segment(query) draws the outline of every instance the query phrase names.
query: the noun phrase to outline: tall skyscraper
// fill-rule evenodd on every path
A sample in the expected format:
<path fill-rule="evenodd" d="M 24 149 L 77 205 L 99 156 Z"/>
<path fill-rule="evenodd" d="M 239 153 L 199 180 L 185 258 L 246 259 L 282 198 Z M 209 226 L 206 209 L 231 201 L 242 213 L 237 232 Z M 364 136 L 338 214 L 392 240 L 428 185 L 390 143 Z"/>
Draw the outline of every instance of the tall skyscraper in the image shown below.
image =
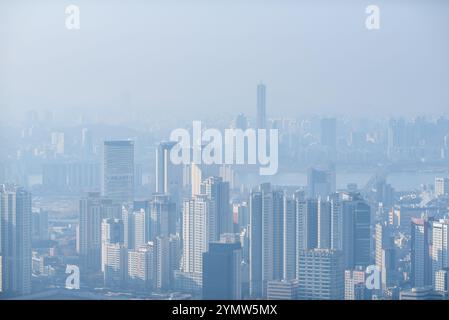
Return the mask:
<path fill-rule="evenodd" d="M 411 280 L 413 287 L 422 287 L 432 285 L 431 272 L 431 262 L 429 253 L 430 237 L 430 225 L 428 221 L 423 219 L 412 218 L 411 225 Z"/>
<path fill-rule="evenodd" d="M 318 213 L 317 222 L 317 247 L 323 249 L 331 249 L 331 216 L 332 218 L 331 211 L 331 203 L 321 198 L 318 200 L 317 209 Z"/>
<path fill-rule="evenodd" d="M 169 236 L 160 236 L 156 237 L 154 242 L 156 247 L 155 252 L 156 265 L 155 286 L 158 290 L 163 291 L 170 289 L 173 285 L 174 271 L 179 269 L 179 254 L 180 250 L 179 246 L 180 240 L 178 235 L 171 235 Z"/>
<path fill-rule="evenodd" d="M 280 280 L 283 276 L 283 218 L 284 214 L 283 205 L 284 204 L 283 193 L 281 190 L 272 190 L 270 183 L 264 183 L 259 186 L 259 191 L 252 191 L 250 198 L 250 294 L 254 297 L 266 297 L 267 282 L 271 280 Z"/>
<path fill-rule="evenodd" d="M 250 270 L 249 274 L 250 288 L 250 297 L 262 297 L 262 192 L 252 190 L 250 196 L 250 219 L 249 232 L 250 250 L 249 254 Z"/>
<path fill-rule="evenodd" d="M 94 193 L 89 193 L 79 201 L 79 210 L 78 243 L 81 266 L 92 271 L 99 271 L 101 266 L 101 232 L 102 210 L 102 200 L 100 193 L 92 192 Z"/>
<path fill-rule="evenodd" d="M 381 276 L 382 290 L 386 290 L 386 289 L 395 285 L 396 283 L 396 258 L 394 246 L 394 238 L 391 236 L 387 225 L 378 222 L 375 226 L 375 263 L 377 267 L 381 272 Z"/>
<path fill-rule="evenodd" d="M 174 201 L 179 204 L 177 200 L 182 187 L 182 166 L 173 164 L 170 159 L 170 152 L 172 148 L 176 145 L 176 142 L 168 141 L 164 141 L 159 144 L 156 150 L 156 193 L 163 193 L 171 195 Z"/>
<path fill-rule="evenodd" d="M 298 280 L 300 284 L 299 293 L 299 299 L 307 300 L 311 299 L 334 300 L 340 300 L 344 298 L 344 277 L 343 256 L 341 251 L 326 249 L 313 249 L 309 250 L 299 250 Z"/>
<path fill-rule="evenodd" d="M 241 258 L 241 247 L 239 242 L 232 242 L 228 243 L 220 242 L 212 242 L 209 246 L 209 250 L 203 254 L 203 299 L 214 299 L 237 300 L 241 299 L 242 293 L 241 274 L 240 270 Z"/>
<path fill-rule="evenodd" d="M 312 249 L 316 248 L 318 244 L 318 201 L 315 199 L 305 199 L 301 197 L 296 198 L 296 218 L 297 228 L 296 232 L 297 240 L 297 250 L 301 250 Z"/>
<path fill-rule="evenodd" d="M 183 212 L 183 250 L 182 271 L 186 273 L 196 273 L 201 275 L 203 264 L 202 260 L 204 251 L 205 253 L 208 249 L 210 239 L 214 237 L 212 228 L 209 227 L 214 224 L 211 220 L 214 216 L 213 212 L 214 210 L 213 203 L 208 199 L 207 195 L 198 195 L 188 200 L 184 201 Z"/>
<path fill-rule="evenodd" d="M 296 203 L 295 199 L 291 198 L 284 194 L 284 203 L 283 208 L 284 212 L 283 221 L 283 278 L 289 280 L 296 278 L 296 245 L 297 247 L 296 238 Z"/>
<path fill-rule="evenodd" d="M 214 231 L 215 239 L 210 239 L 213 241 L 219 240 L 220 235 L 224 233 L 229 233 L 233 231 L 233 225 L 232 216 L 230 208 L 229 197 L 229 182 L 224 182 L 222 178 L 213 176 L 205 179 L 201 185 L 201 193 L 207 195 L 209 199 L 214 203 L 216 218 L 215 224 L 216 230 Z"/>
<path fill-rule="evenodd" d="M 0 273 L 1 277 L 0 284 L 3 293 L 7 295 L 23 295 L 31 292 L 31 194 L 22 188 L 12 186 L 0 185 Z"/>
<path fill-rule="evenodd" d="M 134 141 L 126 140 L 121 141 L 104 141 L 104 164 L 103 178 L 104 176 L 103 191 L 104 195 L 109 198 L 118 202 L 132 202 L 134 197 Z"/>
<path fill-rule="evenodd" d="M 165 194 L 156 194 L 152 196 L 150 204 L 150 227 L 151 225 L 150 233 L 150 238 L 146 241 L 150 240 L 153 241 L 155 237 L 166 237 L 170 235 L 176 233 L 176 227 L 178 215 L 176 211 L 177 209 L 176 204 L 171 201 L 171 197 Z"/>
<path fill-rule="evenodd" d="M 342 221 L 343 225 L 342 230 L 344 261 L 345 269 L 353 269 L 357 266 L 366 266 L 370 265 L 371 243 L 371 233 L 370 229 L 371 221 L 371 210 L 369 205 L 363 200 L 359 194 L 350 194 L 348 200 L 342 201 L 341 205 L 342 215 Z"/>
<path fill-rule="evenodd" d="M 433 221 L 431 225 L 432 229 L 432 245 L 431 254 L 432 274 L 431 276 L 433 284 L 435 288 L 436 272 L 439 270 L 444 269 L 449 267 L 449 220 L 445 219 L 441 219 L 437 221 Z"/>
<path fill-rule="evenodd" d="M 272 280 L 281 280 L 283 277 L 284 268 L 283 266 L 284 256 L 283 258 L 284 250 L 284 192 L 281 190 L 275 190 L 272 192 L 273 196 L 273 203 L 272 222 L 268 222 L 273 224 L 272 237 L 272 247 L 273 245 L 272 255 L 269 260 L 272 260 L 273 268 L 273 272 L 270 276 Z"/>
<path fill-rule="evenodd" d="M 266 86 L 263 84 L 259 84 L 257 87 L 257 111 L 256 128 L 259 129 L 265 129 L 267 128 L 266 119 Z"/>

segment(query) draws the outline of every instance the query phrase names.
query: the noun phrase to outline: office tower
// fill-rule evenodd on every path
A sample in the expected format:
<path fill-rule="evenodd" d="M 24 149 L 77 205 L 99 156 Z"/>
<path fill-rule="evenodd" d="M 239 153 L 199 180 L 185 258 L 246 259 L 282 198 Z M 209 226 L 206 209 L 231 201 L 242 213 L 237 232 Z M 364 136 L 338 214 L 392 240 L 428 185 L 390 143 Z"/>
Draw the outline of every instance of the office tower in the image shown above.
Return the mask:
<path fill-rule="evenodd" d="M 435 196 L 439 197 L 440 196 L 445 196 L 449 195 L 449 177 L 436 177 L 435 180 Z"/>
<path fill-rule="evenodd" d="M 8 185 L 0 185 L 0 273 L 1 277 L 0 284 L 3 293 L 7 295 L 24 295 L 31 292 L 31 238 L 32 234 L 31 225 L 31 194 L 22 188 Z"/>
<path fill-rule="evenodd" d="M 203 254 L 203 299 L 211 299 L 238 300 L 242 297 L 241 274 L 240 266 L 241 262 L 241 247 L 239 242 L 231 242 L 227 243 L 223 242 L 211 242 L 209 245 L 209 250 Z"/>
<path fill-rule="evenodd" d="M 294 300 L 298 299 L 299 287 L 299 282 L 295 279 L 286 279 L 284 280 L 274 280 L 268 281 L 267 286 L 267 300 Z"/>
<path fill-rule="evenodd" d="M 349 194 L 340 204 L 342 226 L 341 230 L 342 242 L 342 250 L 344 254 L 344 261 L 345 269 L 353 269 L 357 266 L 366 266 L 370 265 L 371 243 L 371 232 L 370 230 L 371 214 L 370 206 L 361 198 L 359 194 Z"/>
<path fill-rule="evenodd" d="M 48 213 L 47 211 L 39 210 L 39 212 L 32 212 L 32 240 L 35 241 L 44 241 L 49 240 L 50 235 L 49 234 L 48 217 Z"/>
<path fill-rule="evenodd" d="M 216 228 L 214 232 L 215 236 L 211 241 L 217 241 L 222 233 L 229 233 L 233 231 L 233 224 L 229 201 L 229 182 L 224 182 L 222 178 L 218 177 L 209 177 L 205 179 L 201 185 L 201 193 L 207 195 L 209 200 L 214 203 L 215 213 L 215 228 Z"/>
<path fill-rule="evenodd" d="M 249 275 L 250 285 L 250 296 L 254 298 L 262 296 L 262 192 L 252 190 L 250 194 L 250 220 L 249 231 L 250 251 L 249 255 L 250 269 Z"/>
<path fill-rule="evenodd" d="M 82 139 L 81 144 L 82 152 L 84 156 L 88 156 L 92 155 L 94 150 L 93 145 L 93 138 L 92 133 L 89 129 L 85 128 L 83 128 L 82 131 Z"/>
<path fill-rule="evenodd" d="M 103 187 L 103 192 L 105 196 L 118 202 L 132 202 L 134 195 L 134 142 L 129 140 L 130 141 L 104 141 L 104 167 L 103 176 L 104 180 Z"/>
<path fill-rule="evenodd" d="M 127 271 L 127 251 L 122 243 L 106 243 L 104 249 L 105 249 L 104 278 L 104 283 L 105 287 L 118 288 L 122 287 L 125 283 Z"/>
<path fill-rule="evenodd" d="M 256 125 L 256 129 L 265 129 L 267 128 L 266 119 L 266 86 L 263 84 L 259 84 L 257 87 L 257 114 Z"/>
<path fill-rule="evenodd" d="M 64 154 L 65 145 L 64 138 L 65 137 L 64 133 L 60 132 L 52 132 L 51 135 L 51 141 L 52 147 L 55 153 L 60 155 Z"/>
<path fill-rule="evenodd" d="M 331 249 L 331 203 L 320 198 L 318 199 L 317 210 L 317 247 L 323 249 Z"/>
<path fill-rule="evenodd" d="M 110 218 L 102 219 L 101 228 L 101 260 L 102 258 L 101 269 L 103 273 L 105 270 L 105 266 L 107 261 L 106 246 L 108 244 L 114 244 L 118 243 L 123 244 L 124 242 L 124 229 L 123 220 L 119 219 Z"/>
<path fill-rule="evenodd" d="M 99 271 L 101 266 L 101 232 L 102 210 L 102 199 L 101 199 L 100 193 L 93 192 L 95 193 L 89 193 L 79 200 L 79 235 L 78 239 L 79 245 L 79 253 L 81 266 L 92 271 Z"/>
<path fill-rule="evenodd" d="M 295 199 L 291 198 L 284 194 L 283 215 L 283 279 L 289 280 L 295 278 L 296 274 L 296 203 Z"/>
<path fill-rule="evenodd" d="M 316 248 L 318 244 L 318 201 L 315 199 L 304 199 L 300 197 L 296 199 L 296 218 L 297 228 L 296 232 L 297 240 L 297 250 L 301 250 L 310 249 Z"/>
<path fill-rule="evenodd" d="M 320 170 L 313 168 L 309 168 L 307 178 L 308 198 L 316 198 L 320 197 L 326 199 L 328 195 L 335 192 L 335 170 Z"/>
<path fill-rule="evenodd" d="M 170 158 L 170 154 L 171 150 L 176 144 L 176 142 L 168 141 L 164 141 L 159 144 L 156 150 L 156 192 L 161 193 L 170 194 L 173 199 L 177 202 L 182 186 L 182 166 L 173 164 Z"/>
<path fill-rule="evenodd" d="M 431 267 L 431 262 L 429 254 L 430 237 L 429 233 L 431 232 L 429 222 L 423 219 L 412 218 L 411 221 L 411 280 L 413 287 L 424 287 L 432 284 L 431 275 L 432 274 Z"/>
<path fill-rule="evenodd" d="M 357 269 L 351 270 L 345 270 L 345 287 L 344 300 L 370 300 L 370 293 L 369 295 L 370 290 L 367 289 L 366 284 L 366 274 L 364 268 L 360 267 L 355 268 Z"/>
<path fill-rule="evenodd" d="M 198 195 L 190 199 L 184 201 L 183 212 L 183 259 L 182 272 L 202 274 L 202 254 L 208 250 L 208 246 L 211 238 L 214 238 L 214 232 L 210 226 L 214 224 L 212 220 L 214 215 L 213 213 L 214 209 L 213 204 L 208 198 L 207 195 Z"/>
<path fill-rule="evenodd" d="M 444 269 L 436 270 L 435 273 L 435 291 L 441 294 L 446 297 L 448 296 L 449 292 L 449 268 L 442 268 Z"/>
<path fill-rule="evenodd" d="M 320 134 L 321 141 L 321 145 L 325 147 L 328 147 L 334 149 L 336 148 L 337 138 L 337 130 L 336 119 L 334 118 L 323 118 L 321 121 L 321 136 Z"/>
<path fill-rule="evenodd" d="M 152 196 L 150 204 L 150 222 L 151 220 L 150 239 L 148 240 L 152 240 L 158 236 L 165 237 L 176 232 L 177 215 L 176 208 L 177 208 L 175 203 L 171 201 L 171 197 L 165 194 L 156 194 Z"/>
<path fill-rule="evenodd" d="M 437 271 L 449 267 L 449 220 L 441 219 L 438 221 L 433 221 L 431 225 L 432 229 L 432 247 L 431 252 L 432 278 L 432 282 L 435 287 L 435 275 Z"/>
<path fill-rule="evenodd" d="M 132 286 L 134 290 L 144 292 L 150 292 L 154 288 L 155 282 L 156 269 L 155 256 L 155 252 L 154 243 L 150 242 L 134 250 L 128 250 L 128 262 L 127 266 L 128 270 L 128 283 Z"/>
<path fill-rule="evenodd" d="M 344 298 L 344 269 L 342 252 L 329 249 L 313 249 L 309 250 L 300 250 L 298 262 L 298 280 L 300 284 L 298 298 L 305 300 L 313 299 L 330 300 L 339 300 Z"/>

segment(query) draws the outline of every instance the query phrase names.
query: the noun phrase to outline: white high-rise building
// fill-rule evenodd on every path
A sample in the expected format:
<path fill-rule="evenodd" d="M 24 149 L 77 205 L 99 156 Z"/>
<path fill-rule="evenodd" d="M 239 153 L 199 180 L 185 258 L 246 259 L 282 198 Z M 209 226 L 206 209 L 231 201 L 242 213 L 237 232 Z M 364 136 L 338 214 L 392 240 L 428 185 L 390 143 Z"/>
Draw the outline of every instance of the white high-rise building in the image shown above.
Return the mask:
<path fill-rule="evenodd" d="M 183 248 L 182 271 L 188 273 L 202 273 L 202 254 L 208 250 L 208 245 L 213 234 L 213 230 L 209 227 L 214 224 L 213 217 L 214 219 L 214 210 L 213 203 L 208 199 L 207 195 L 197 195 L 190 199 L 185 201 L 184 200 L 183 213 Z"/>
<path fill-rule="evenodd" d="M 31 236 L 32 232 L 31 227 L 31 194 L 23 189 L 13 186 L 0 185 L 0 273 L 1 277 L 0 284 L 0 288 L 5 294 L 16 295 L 23 295 L 31 292 Z"/>
<path fill-rule="evenodd" d="M 431 266 L 431 261 L 429 257 L 430 229 L 429 222 L 423 219 L 412 218 L 411 225 L 411 278 L 413 287 L 417 288 L 432 285 L 431 275 L 432 273 Z"/>
<path fill-rule="evenodd" d="M 435 287 L 435 276 L 437 271 L 449 267 L 449 240 L 448 236 L 449 226 L 449 219 L 444 219 L 446 220 L 441 219 L 441 220 L 432 222 L 432 246 L 431 253 L 432 275 L 432 282 Z"/>
<path fill-rule="evenodd" d="M 133 286 L 138 290 L 153 290 L 155 283 L 156 267 L 155 258 L 155 250 L 153 242 L 149 242 L 135 250 L 128 250 L 128 283 Z"/>
<path fill-rule="evenodd" d="M 105 251 L 104 279 L 105 286 L 110 287 L 122 287 L 125 283 L 127 271 L 127 249 L 120 243 L 108 243 L 104 245 Z"/>
<path fill-rule="evenodd" d="M 80 259 L 82 267 L 95 271 L 99 271 L 101 267 L 101 233 L 102 211 L 102 201 L 100 193 L 89 193 L 79 201 L 79 214 L 78 243 Z"/>

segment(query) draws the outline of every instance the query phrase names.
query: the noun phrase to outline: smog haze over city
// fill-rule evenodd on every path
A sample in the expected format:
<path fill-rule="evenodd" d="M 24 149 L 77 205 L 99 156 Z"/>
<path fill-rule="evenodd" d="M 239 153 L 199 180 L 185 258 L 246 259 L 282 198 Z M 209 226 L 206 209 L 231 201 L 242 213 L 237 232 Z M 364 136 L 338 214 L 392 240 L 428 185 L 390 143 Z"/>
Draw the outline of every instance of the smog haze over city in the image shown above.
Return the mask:
<path fill-rule="evenodd" d="M 306 300 L 448 300 L 449 291 L 449 2 L 441 0 L 296 1 L 254 0 L 129 0 L 18 1 L 4 0 L 0 4 L 0 300 L 228 300 L 239 305 L 230 314 L 275 313 L 276 305 L 263 306 L 259 301 Z M 197 315 L 207 310 L 172 307 L 166 304 L 172 315 Z"/>

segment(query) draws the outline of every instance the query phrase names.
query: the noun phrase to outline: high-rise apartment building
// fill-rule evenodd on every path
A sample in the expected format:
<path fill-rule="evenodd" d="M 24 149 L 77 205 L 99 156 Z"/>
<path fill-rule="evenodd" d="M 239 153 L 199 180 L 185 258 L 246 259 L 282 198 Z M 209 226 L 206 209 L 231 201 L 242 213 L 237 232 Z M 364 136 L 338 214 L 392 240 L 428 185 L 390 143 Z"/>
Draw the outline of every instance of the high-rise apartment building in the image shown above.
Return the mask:
<path fill-rule="evenodd" d="M 23 295 L 31 292 L 31 238 L 32 234 L 31 225 L 31 194 L 23 188 L 7 185 L 0 185 L 0 273 L 1 277 L 0 284 L 3 293 L 7 295 Z"/>

